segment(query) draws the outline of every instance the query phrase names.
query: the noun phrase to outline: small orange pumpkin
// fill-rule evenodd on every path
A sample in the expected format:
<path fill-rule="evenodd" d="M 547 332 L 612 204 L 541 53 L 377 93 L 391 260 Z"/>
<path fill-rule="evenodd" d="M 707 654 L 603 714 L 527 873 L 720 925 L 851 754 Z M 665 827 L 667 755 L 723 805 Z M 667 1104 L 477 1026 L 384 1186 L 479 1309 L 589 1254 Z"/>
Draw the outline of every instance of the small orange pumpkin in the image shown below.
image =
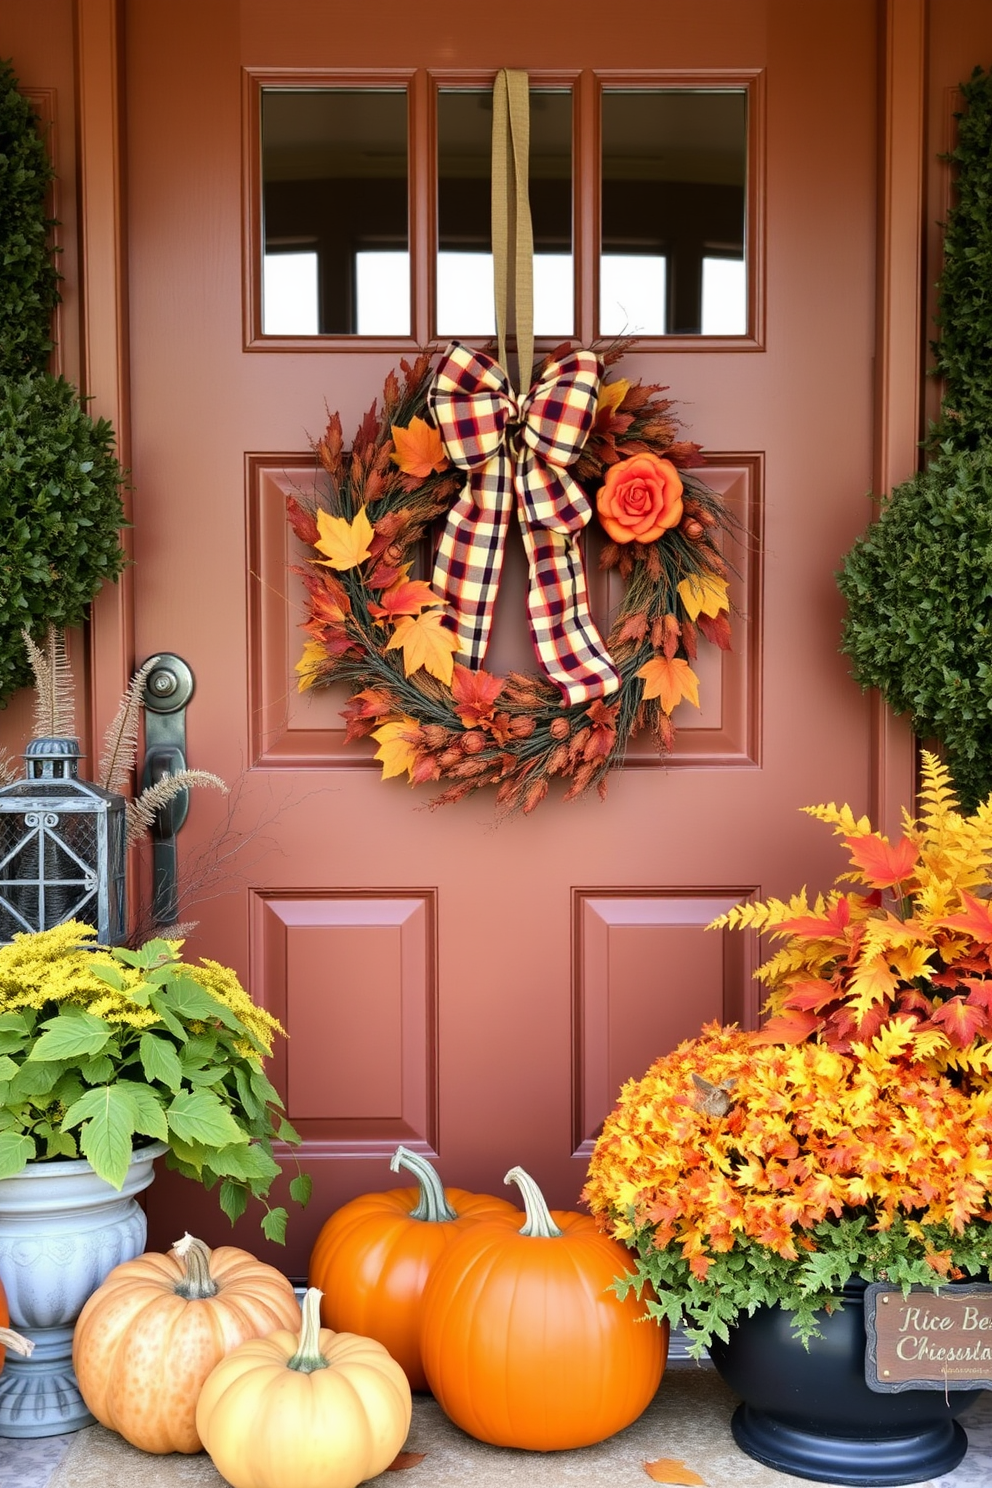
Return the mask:
<path fill-rule="evenodd" d="M 591 1215 L 548 1210 L 537 1183 L 518 1167 L 505 1178 L 521 1187 L 527 1219 L 520 1231 L 483 1223 L 464 1233 L 438 1260 L 427 1282 L 423 1298 L 421 1340 L 423 1363 L 429 1385 L 445 1413 L 468 1434 L 495 1445 L 544 1451 L 576 1448 L 599 1442 L 630 1424 L 643 1412 L 657 1390 L 667 1357 L 668 1328 L 642 1319 L 643 1306 L 631 1291 L 621 1303 L 611 1283 L 629 1269 L 625 1248 L 599 1230 Z"/>
<path fill-rule="evenodd" d="M 8 1326 L 10 1321 L 5 1292 L 0 1283 L 0 1373 L 3 1370 L 7 1348 L 26 1357 L 30 1356 L 34 1348 L 34 1342 L 23 1337 Z"/>
<path fill-rule="evenodd" d="M 234 1488 L 350 1488 L 386 1470 L 404 1444 L 413 1412 L 409 1385 L 400 1367 L 375 1340 L 319 1328 L 319 1289 L 309 1289 L 304 1300 L 301 1328 L 250 1340 L 232 1350 L 211 1372 L 201 1390 L 196 1410 L 196 1425 L 215 1467 Z"/>
<path fill-rule="evenodd" d="M 187 1234 L 167 1255 L 149 1252 L 117 1266 L 84 1304 L 73 1333 L 73 1364 L 82 1398 L 98 1421 L 147 1453 L 198 1452 L 202 1446 L 195 1424 L 196 1401 L 203 1382 L 216 1363 L 240 1343 L 278 1328 L 299 1326 L 300 1310 L 292 1285 L 279 1271 L 236 1247 L 210 1248 Z"/>
<path fill-rule="evenodd" d="M 326 1221 L 317 1238 L 310 1261 L 309 1284 L 322 1290 L 321 1319 L 325 1327 L 377 1339 L 402 1366 L 413 1390 L 427 1389 L 419 1345 L 421 1296 L 434 1262 L 466 1229 L 484 1220 L 516 1226 L 521 1218 L 520 1210 L 503 1198 L 443 1188 L 435 1169 L 422 1157 L 400 1145 L 390 1161 L 392 1171 L 405 1168 L 417 1177 L 418 1187 L 363 1195 L 342 1206 Z"/>

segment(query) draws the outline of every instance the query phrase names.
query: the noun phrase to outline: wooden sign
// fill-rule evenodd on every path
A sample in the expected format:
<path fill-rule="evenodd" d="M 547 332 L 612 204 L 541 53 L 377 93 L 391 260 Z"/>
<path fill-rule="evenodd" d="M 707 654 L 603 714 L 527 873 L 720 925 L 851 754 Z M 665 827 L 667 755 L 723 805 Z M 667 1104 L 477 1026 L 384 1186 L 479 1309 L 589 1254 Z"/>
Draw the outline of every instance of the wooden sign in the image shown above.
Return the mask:
<path fill-rule="evenodd" d="M 905 1296 L 901 1288 L 887 1283 L 873 1283 L 866 1288 L 864 1300 L 866 1339 L 865 1379 L 871 1390 L 884 1393 L 916 1389 L 963 1390 L 992 1389 L 992 1284 L 956 1283 L 936 1291 L 915 1284 Z"/>

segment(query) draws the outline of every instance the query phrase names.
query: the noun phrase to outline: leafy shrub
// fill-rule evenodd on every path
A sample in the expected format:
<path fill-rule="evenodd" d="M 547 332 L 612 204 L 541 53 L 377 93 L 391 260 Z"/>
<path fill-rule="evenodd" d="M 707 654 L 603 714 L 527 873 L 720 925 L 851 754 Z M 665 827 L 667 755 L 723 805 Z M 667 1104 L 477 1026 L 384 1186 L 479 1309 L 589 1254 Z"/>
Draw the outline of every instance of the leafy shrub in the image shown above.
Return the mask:
<path fill-rule="evenodd" d="M 48 237 L 52 221 L 46 216 L 45 197 L 54 173 L 29 100 L 17 91 L 17 81 L 9 62 L 0 60 L 0 265 L 0 379 L 44 371 L 51 348 L 51 314 L 60 297 Z"/>

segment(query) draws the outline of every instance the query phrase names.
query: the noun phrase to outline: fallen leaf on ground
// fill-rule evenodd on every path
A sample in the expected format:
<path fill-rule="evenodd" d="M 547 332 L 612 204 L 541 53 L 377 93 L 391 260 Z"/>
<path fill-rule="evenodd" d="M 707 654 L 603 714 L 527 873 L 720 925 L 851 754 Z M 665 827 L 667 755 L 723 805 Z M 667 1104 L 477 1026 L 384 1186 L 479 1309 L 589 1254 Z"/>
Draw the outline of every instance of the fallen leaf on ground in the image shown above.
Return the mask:
<path fill-rule="evenodd" d="M 397 1471 L 409 1468 L 417 1465 L 425 1458 L 426 1454 L 406 1451 L 401 1451 L 393 1461 L 387 1467 L 386 1471 Z"/>
<path fill-rule="evenodd" d="M 644 1469 L 653 1481 L 664 1484 L 677 1485 L 701 1485 L 706 1488 L 705 1480 L 679 1460 L 662 1458 L 651 1462 L 644 1462 Z"/>

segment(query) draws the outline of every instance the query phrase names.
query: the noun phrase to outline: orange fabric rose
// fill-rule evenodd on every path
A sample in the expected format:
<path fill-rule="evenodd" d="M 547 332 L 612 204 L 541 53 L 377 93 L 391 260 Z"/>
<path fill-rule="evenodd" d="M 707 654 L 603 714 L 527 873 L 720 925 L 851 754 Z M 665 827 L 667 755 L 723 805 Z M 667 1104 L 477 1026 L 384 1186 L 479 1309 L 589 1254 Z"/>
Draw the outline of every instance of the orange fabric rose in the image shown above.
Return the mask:
<path fill-rule="evenodd" d="M 619 461 L 608 468 L 604 484 L 597 493 L 596 500 L 600 520 L 608 535 L 616 542 L 622 544 L 634 541 L 649 543 L 680 522 L 683 513 L 682 482 L 672 462 L 650 453 L 644 453 Z"/>

